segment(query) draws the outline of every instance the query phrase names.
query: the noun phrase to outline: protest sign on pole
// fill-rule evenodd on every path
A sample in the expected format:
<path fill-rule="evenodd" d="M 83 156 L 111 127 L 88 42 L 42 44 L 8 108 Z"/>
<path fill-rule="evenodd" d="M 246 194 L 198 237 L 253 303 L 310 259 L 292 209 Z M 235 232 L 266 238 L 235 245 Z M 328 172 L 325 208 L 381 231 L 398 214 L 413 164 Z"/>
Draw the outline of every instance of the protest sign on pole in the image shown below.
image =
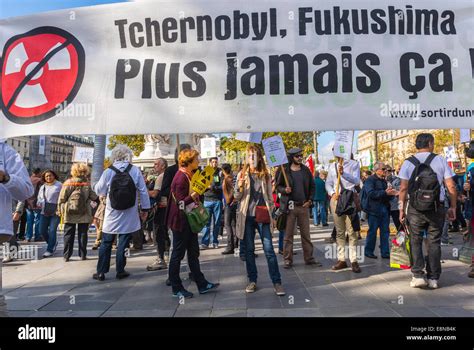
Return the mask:
<path fill-rule="evenodd" d="M 215 169 L 210 166 L 205 167 L 202 171 L 197 170 L 194 174 L 191 180 L 191 185 L 192 191 L 196 192 L 202 195 L 210 185 L 212 181 L 212 177 L 215 171 Z"/>
<path fill-rule="evenodd" d="M 201 150 L 200 154 L 201 158 L 205 159 L 209 158 L 216 157 L 216 139 L 214 138 L 202 138 L 200 141 Z"/>
<path fill-rule="evenodd" d="M 460 143 L 469 143 L 471 139 L 471 129 L 460 129 Z"/>
<path fill-rule="evenodd" d="M 459 161 L 455 147 L 452 145 L 448 146 L 443 148 L 445 156 L 447 162 L 455 162 Z"/>
<path fill-rule="evenodd" d="M 237 140 L 254 143 L 261 143 L 262 138 L 263 134 L 262 132 L 258 132 L 256 133 L 236 133 L 235 138 Z"/>
<path fill-rule="evenodd" d="M 283 141 L 280 135 L 276 135 L 269 138 L 263 140 L 262 143 L 264 149 L 267 162 L 270 167 L 274 167 L 282 165 L 288 163 L 288 159 Z"/>
<path fill-rule="evenodd" d="M 272 167 L 280 166 L 280 170 L 282 171 L 286 185 L 289 186 L 288 178 L 285 169 L 283 165 L 288 163 L 288 159 L 283 141 L 280 135 L 276 135 L 269 138 L 263 140 L 262 143 L 267 161 L 268 165 Z"/>
<path fill-rule="evenodd" d="M 339 157 L 347 160 L 351 159 L 353 139 L 354 131 L 335 131 L 335 137 L 334 150 L 333 152 L 336 157 Z"/>
<path fill-rule="evenodd" d="M 73 162 L 87 163 L 90 164 L 93 162 L 94 148 L 90 147 L 86 147 L 74 146 L 73 154 L 72 159 Z"/>

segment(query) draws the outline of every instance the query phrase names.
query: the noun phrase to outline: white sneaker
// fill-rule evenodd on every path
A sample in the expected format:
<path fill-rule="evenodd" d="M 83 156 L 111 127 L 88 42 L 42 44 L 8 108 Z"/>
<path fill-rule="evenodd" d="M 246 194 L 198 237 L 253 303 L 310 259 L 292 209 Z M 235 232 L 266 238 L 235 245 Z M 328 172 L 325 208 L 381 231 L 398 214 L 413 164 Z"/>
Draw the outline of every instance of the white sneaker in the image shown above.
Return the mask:
<path fill-rule="evenodd" d="M 438 280 L 434 279 L 429 279 L 428 282 L 428 288 L 433 289 L 437 289 L 439 288 L 438 284 Z"/>
<path fill-rule="evenodd" d="M 427 286 L 428 284 L 427 280 L 424 278 L 419 278 L 413 277 L 411 283 L 410 281 L 410 286 L 413 288 L 422 288 Z"/>
<path fill-rule="evenodd" d="M 47 251 L 43 254 L 43 258 L 51 257 L 53 254 L 53 253 Z"/>
<path fill-rule="evenodd" d="M 8 263 L 13 261 L 13 258 L 11 256 L 7 256 L 3 258 L 2 263 Z"/>

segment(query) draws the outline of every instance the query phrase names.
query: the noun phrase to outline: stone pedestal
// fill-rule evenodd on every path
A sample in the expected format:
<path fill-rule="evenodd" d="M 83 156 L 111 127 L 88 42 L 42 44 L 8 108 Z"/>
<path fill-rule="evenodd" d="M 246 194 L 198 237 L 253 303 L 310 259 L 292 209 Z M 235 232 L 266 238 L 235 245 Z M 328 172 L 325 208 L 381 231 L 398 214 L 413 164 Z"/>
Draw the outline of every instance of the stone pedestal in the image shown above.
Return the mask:
<path fill-rule="evenodd" d="M 165 158 L 168 162 L 168 166 L 175 163 L 174 156 L 175 150 L 177 146 L 177 139 L 176 135 L 171 135 L 168 134 L 164 135 L 145 135 L 145 148 L 143 152 L 133 160 L 134 164 L 143 170 L 152 168 L 155 160 L 161 157 Z M 180 134 L 179 141 L 182 144 L 186 143 L 191 145 L 194 149 L 200 150 L 200 139 L 208 136 L 203 134 Z"/>

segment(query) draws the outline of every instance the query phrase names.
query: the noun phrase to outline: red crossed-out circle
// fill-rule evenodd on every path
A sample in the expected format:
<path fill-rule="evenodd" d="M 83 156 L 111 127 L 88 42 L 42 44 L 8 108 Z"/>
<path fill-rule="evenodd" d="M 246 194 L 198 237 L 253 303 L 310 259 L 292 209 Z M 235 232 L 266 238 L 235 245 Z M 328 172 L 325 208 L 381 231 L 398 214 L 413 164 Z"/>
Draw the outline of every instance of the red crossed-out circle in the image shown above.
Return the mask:
<path fill-rule="evenodd" d="M 73 35 L 61 29 L 54 27 L 40 27 L 26 33 L 15 36 L 8 40 L 5 45 L 0 63 L 1 70 L 0 83 L 0 103 L 2 111 L 7 118 L 13 122 L 20 124 L 30 124 L 42 121 L 52 117 L 59 111 L 58 105 L 66 106 L 74 99 L 82 83 L 85 65 L 85 55 L 83 47 Z"/>

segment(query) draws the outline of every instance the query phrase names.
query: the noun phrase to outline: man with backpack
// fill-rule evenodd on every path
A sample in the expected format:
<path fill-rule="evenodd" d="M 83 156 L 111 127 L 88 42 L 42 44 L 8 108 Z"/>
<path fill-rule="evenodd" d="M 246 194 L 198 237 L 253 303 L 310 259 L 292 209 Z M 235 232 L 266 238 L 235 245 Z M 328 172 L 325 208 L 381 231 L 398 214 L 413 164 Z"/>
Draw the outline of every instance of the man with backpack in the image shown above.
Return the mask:
<path fill-rule="evenodd" d="M 422 133 L 416 137 L 416 148 L 418 152 L 413 156 L 404 161 L 399 174 L 401 180 L 399 197 L 400 217 L 401 222 L 407 221 L 410 233 L 411 251 L 413 259 L 412 273 L 413 277 L 410 286 L 416 288 L 428 287 L 432 289 L 438 288 L 438 283 L 441 273 L 441 236 L 446 213 L 443 204 L 446 195 L 443 182 L 446 186 L 450 199 L 450 206 L 447 210 L 447 218 L 452 222 L 456 217 L 456 186 L 452 178 L 454 174 L 444 158 L 433 153 L 434 147 L 434 138 L 432 134 Z M 423 250 L 423 234 L 427 232 L 428 246 L 426 269 L 426 280 L 424 271 L 425 261 Z"/>
<path fill-rule="evenodd" d="M 150 209 L 150 202 L 147 188 L 143 177 L 139 168 L 131 164 L 133 153 L 126 145 L 117 145 L 112 152 L 111 158 L 113 162 L 112 166 L 105 170 L 95 187 L 96 192 L 101 196 L 107 196 L 104 220 L 102 229 L 103 233 L 103 237 L 99 252 L 99 258 L 97 266 L 97 272 L 93 276 L 94 279 L 101 281 L 105 280 L 105 273 L 109 272 L 112 246 L 115 235 L 118 235 L 118 245 L 116 255 L 116 279 L 122 279 L 131 275 L 125 270 L 126 260 L 125 252 L 128 247 L 132 235 L 141 229 L 141 221 L 145 220 Z M 141 209 L 139 214 L 139 204 Z"/>

